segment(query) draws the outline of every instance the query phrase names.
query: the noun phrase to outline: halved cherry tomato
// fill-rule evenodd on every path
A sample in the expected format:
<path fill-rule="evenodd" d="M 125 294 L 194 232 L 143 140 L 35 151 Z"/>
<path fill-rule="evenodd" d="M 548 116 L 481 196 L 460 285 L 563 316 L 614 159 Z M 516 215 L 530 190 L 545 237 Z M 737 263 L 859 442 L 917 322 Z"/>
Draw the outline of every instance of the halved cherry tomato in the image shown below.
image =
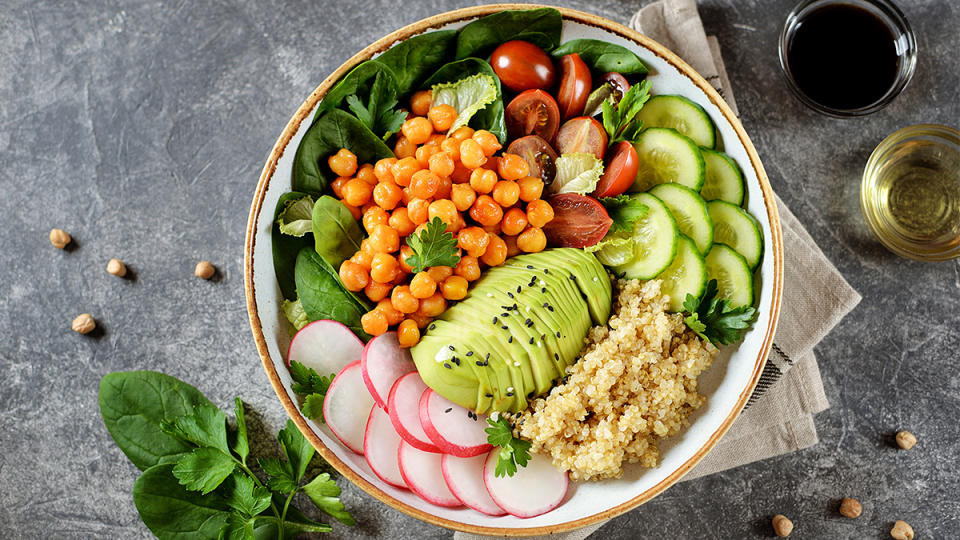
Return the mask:
<path fill-rule="evenodd" d="M 639 166 L 639 158 L 636 150 L 632 144 L 626 141 L 620 141 L 609 149 L 607 153 L 604 172 L 599 181 L 596 189 L 591 195 L 597 198 L 612 197 L 623 193 L 632 185 L 636 178 Z"/>
<path fill-rule="evenodd" d="M 548 89 L 553 86 L 556 78 L 556 70 L 549 56 L 540 47 L 525 41 L 516 40 L 503 43 L 493 51 L 490 63 L 503 84 L 513 91 L 518 92 L 531 89 Z"/>
<path fill-rule="evenodd" d="M 589 69 L 577 53 L 565 55 L 561 59 L 561 66 L 562 74 L 557 95 L 557 99 L 562 119 L 566 120 L 583 114 L 585 105 L 592 88 L 592 77 Z"/>
<path fill-rule="evenodd" d="M 616 72 L 607 72 L 601 78 L 601 83 L 610 83 L 614 91 L 614 98 L 616 103 L 618 103 L 624 94 L 630 89 L 631 85 L 624 76 Z"/>
<path fill-rule="evenodd" d="M 602 125 L 592 117 L 578 117 L 569 120 L 562 125 L 556 137 L 555 145 L 556 149 L 560 154 L 577 153 L 591 153 L 602 161 L 608 142 L 608 137 Z"/>
<path fill-rule="evenodd" d="M 542 227 L 549 245 L 555 247 L 565 247 L 582 248 L 594 245 L 604 237 L 612 224 L 612 220 L 603 206 L 596 199 L 583 195 L 571 193 L 566 193 L 550 197 L 547 201 L 554 210 L 554 218 Z"/>
<path fill-rule="evenodd" d="M 524 158 L 530 168 L 529 175 L 541 178 L 546 186 L 551 184 L 556 174 L 555 162 L 558 156 L 556 152 L 547 141 L 536 135 L 530 135 L 514 140 L 508 147 L 506 153 L 515 154 Z"/>
<path fill-rule="evenodd" d="M 509 139 L 516 139 L 528 135 L 535 134 L 548 141 L 552 141 L 556 135 L 560 120 L 560 115 L 558 105 L 551 95 L 541 90 L 527 90 L 516 96 L 508 105 L 505 112 L 505 118 Z"/>

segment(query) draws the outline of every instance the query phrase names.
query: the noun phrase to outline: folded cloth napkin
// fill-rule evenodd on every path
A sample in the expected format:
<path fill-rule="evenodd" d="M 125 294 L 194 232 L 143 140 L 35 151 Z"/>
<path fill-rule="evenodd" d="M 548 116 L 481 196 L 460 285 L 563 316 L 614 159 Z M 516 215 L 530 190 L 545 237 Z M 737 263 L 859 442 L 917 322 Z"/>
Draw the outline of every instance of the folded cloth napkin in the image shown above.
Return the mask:
<path fill-rule="evenodd" d="M 813 348 L 837 323 L 859 303 L 861 297 L 842 277 L 789 209 L 777 198 L 783 234 L 785 272 L 779 325 L 766 366 L 746 408 L 719 442 L 681 481 L 689 480 L 749 463 L 809 447 L 818 441 L 813 415 L 830 407 L 825 395 Z M 695 0 L 660 0 L 641 8 L 631 19 L 630 26 L 675 52 L 703 76 L 720 93 L 736 113 L 737 109 L 716 38 L 706 34 L 698 13 Z M 601 523 L 563 534 L 541 537 L 556 540 L 582 540 L 601 527 Z M 488 537 L 458 532 L 454 540 L 481 540 Z"/>

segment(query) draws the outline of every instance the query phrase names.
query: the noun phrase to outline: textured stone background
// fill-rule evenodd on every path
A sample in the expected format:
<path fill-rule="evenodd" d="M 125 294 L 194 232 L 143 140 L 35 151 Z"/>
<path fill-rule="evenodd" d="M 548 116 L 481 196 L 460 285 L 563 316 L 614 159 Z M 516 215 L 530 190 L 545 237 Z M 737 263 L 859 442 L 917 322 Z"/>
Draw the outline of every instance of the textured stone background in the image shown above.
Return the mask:
<path fill-rule="evenodd" d="M 412 1 L 402 9 L 387 1 L 266 2 L 262 1 L 81 2 L 0 0 L 0 311 L 0 536 L 7 538 L 146 538 L 129 493 L 138 473 L 115 446 L 101 423 L 96 402 L 99 379 L 112 370 L 157 369 L 190 381 L 222 406 L 239 394 L 258 413 L 254 423 L 270 437 L 286 418 L 262 371 L 247 324 L 241 278 L 241 252 L 249 202 L 264 159 L 291 114 L 327 73 L 377 37 L 429 15 L 470 4 L 461 0 Z M 868 118 L 836 121 L 806 110 L 790 96 L 778 72 L 776 46 L 781 23 L 794 1 L 710 0 L 700 8 L 709 32 L 718 34 L 745 124 L 763 159 L 774 186 L 853 286 L 863 294 L 863 303 L 817 348 L 831 409 L 816 418 L 822 443 L 808 450 L 678 485 L 648 504 L 613 521 L 601 531 L 602 538 L 769 538 L 769 517 L 780 511 L 795 519 L 795 538 L 885 538 L 894 518 L 910 521 L 921 539 L 960 537 L 960 428 L 960 379 L 956 367 L 960 345 L 960 264 L 922 264 L 895 258 L 869 236 L 858 206 L 859 175 L 872 148 L 893 129 L 921 121 L 960 125 L 960 6 L 952 0 L 900 1 L 919 37 L 920 57 L 913 83 L 889 108 Z M 346 484 L 344 498 L 361 524 L 352 529 L 334 524 L 335 538 L 449 538 L 450 532 L 408 518 Z M 597 0 L 557 2 L 624 22 L 641 3 Z M 101 337 L 81 337 L 68 329 L 74 315 L 91 311 L 104 331 Z M 847 494 L 864 502 L 864 515 L 855 522 L 836 516 L 836 501 Z M 64 253 L 50 247 L 46 237 L 50 227 L 62 227 L 74 235 L 74 249 Z M 896 451 L 889 434 L 905 426 L 921 440 L 912 452 Z M 192 277 L 193 264 L 204 257 L 220 268 L 219 279 L 209 283 Z M 112 256 L 127 261 L 136 278 L 121 281 L 103 271 Z"/>

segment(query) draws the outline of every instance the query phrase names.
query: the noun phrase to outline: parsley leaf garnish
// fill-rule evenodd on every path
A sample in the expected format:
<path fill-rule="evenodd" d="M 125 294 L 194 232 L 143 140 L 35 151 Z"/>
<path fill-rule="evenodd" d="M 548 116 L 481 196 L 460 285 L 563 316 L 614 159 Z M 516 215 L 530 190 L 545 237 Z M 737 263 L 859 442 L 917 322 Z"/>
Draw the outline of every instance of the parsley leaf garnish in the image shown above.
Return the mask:
<path fill-rule="evenodd" d="M 495 473 L 495 477 L 511 476 L 517 473 L 517 466 L 525 467 L 531 457 L 529 451 L 531 443 L 513 436 L 513 429 L 509 421 L 502 417 L 494 421 L 488 417 L 487 422 L 491 427 L 485 429 L 490 444 L 500 447 Z"/>
<path fill-rule="evenodd" d="M 427 267 L 440 266 L 455 266 L 461 260 L 457 253 L 457 242 L 453 237 L 452 233 L 446 231 L 446 224 L 438 217 L 434 217 L 418 235 L 410 235 L 406 238 L 406 242 L 412 249 L 414 254 L 406 259 L 405 263 L 413 268 L 413 273 L 424 271 Z"/>
<path fill-rule="evenodd" d="M 295 393 L 305 395 L 304 402 L 301 410 L 309 419 L 324 421 L 322 408 L 324 398 L 335 375 L 321 376 L 312 368 L 306 367 L 301 363 L 293 361 L 290 366 L 290 371 L 293 382 L 291 388 Z"/>
<path fill-rule="evenodd" d="M 742 306 L 735 308 L 730 308 L 728 300 L 719 297 L 716 279 L 711 279 L 708 283 L 702 298 L 698 299 L 692 295 L 688 294 L 683 304 L 685 312 L 690 314 L 685 317 L 686 325 L 703 339 L 708 340 L 716 346 L 729 344 L 739 341 L 744 331 L 750 327 L 757 314 L 756 310 L 750 306 Z"/>
<path fill-rule="evenodd" d="M 602 117 L 604 128 L 608 135 L 610 144 L 623 140 L 632 141 L 636 139 L 642 129 L 642 121 L 637 120 L 636 117 L 644 105 L 649 99 L 650 82 L 645 80 L 640 85 L 634 85 L 624 94 L 619 103 L 615 106 L 608 101 L 602 103 L 603 112 Z"/>
<path fill-rule="evenodd" d="M 646 215 L 648 207 L 638 200 L 627 195 L 623 194 L 614 197 L 606 197 L 599 200 L 604 206 L 613 222 L 608 232 L 615 232 L 622 231 L 631 232 L 636 221 Z"/>
<path fill-rule="evenodd" d="M 389 81 L 378 73 L 371 88 L 368 102 L 365 106 L 358 96 L 354 95 L 347 96 L 346 100 L 349 108 L 361 122 L 367 126 L 375 134 L 386 140 L 394 133 L 398 132 L 406 118 L 406 112 L 394 109 L 398 102 L 395 97 L 395 93 L 389 85 Z"/>

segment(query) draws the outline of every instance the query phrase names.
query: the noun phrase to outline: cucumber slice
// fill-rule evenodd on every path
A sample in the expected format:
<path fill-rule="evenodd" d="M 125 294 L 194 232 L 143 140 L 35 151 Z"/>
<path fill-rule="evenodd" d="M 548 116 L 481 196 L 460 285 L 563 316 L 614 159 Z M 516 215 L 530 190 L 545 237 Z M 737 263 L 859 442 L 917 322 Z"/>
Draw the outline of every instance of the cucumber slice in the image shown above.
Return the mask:
<path fill-rule="evenodd" d="M 704 258 L 698 250 L 694 242 L 687 236 L 679 234 L 676 255 L 668 268 L 657 277 L 662 280 L 661 291 L 670 297 L 668 311 L 679 312 L 683 310 L 683 303 L 689 293 L 699 299 L 703 294 L 706 286 L 708 273 Z"/>
<path fill-rule="evenodd" d="M 655 186 L 648 192 L 657 197 L 667 206 L 678 225 L 679 232 L 693 240 L 701 255 L 705 255 L 710 249 L 713 242 L 714 226 L 708 212 L 706 203 L 701 196 L 691 189 L 679 184 L 670 183 Z"/>
<path fill-rule="evenodd" d="M 700 146 L 708 148 L 715 148 L 715 129 L 714 124 L 707 113 L 700 105 L 685 97 L 677 95 L 659 95 L 651 98 L 643 107 L 637 117 L 643 121 L 644 128 L 672 128 L 692 139 Z"/>
<path fill-rule="evenodd" d="M 655 185 L 672 182 L 684 185 L 698 192 L 705 181 L 705 166 L 702 154 L 694 141 L 670 128 L 650 128 L 641 133 L 634 145 L 639 157 L 639 166 L 637 176 L 629 191 L 634 192 L 644 192 Z"/>
<path fill-rule="evenodd" d="M 714 242 L 725 244 L 735 250 L 744 257 L 751 271 L 757 267 L 763 251 L 763 241 L 761 231 L 754 218 L 738 206 L 725 201 L 716 200 L 707 203 L 709 214 L 714 224 Z"/>
<path fill-rule="evenodd" d="M 701 148 L 706 168 L 705 182 L 700 191 L 701 196 L 707 201 L 718 200 L 729 202 L 738 206 L 742 205 L 745 190 L 743 174 L 737 163 L 727 154 L 709 149 Z"/>
<path fill-rule="evenodd" d="M 724 244 L 715 244 L 705 258 L 707 279 L 716 279 L 719 298 L 728 300 L 730 307 L 753 306 L 754 293 L 752 273 L 745 259 L 733 249 Z"/>
<path fill-rule="evenodd" d="M 634 257 L 630 262 L 613 268 L 616 274 L 632 279 L 651 279 L 663 272 L 672 262 L 676 253 L 679 233 L 676 223 L 666 206 L 656 197 L 646 193 L 631 196 L 649 207 L 646 215 L 635 222 L 632 236 Z"/>

